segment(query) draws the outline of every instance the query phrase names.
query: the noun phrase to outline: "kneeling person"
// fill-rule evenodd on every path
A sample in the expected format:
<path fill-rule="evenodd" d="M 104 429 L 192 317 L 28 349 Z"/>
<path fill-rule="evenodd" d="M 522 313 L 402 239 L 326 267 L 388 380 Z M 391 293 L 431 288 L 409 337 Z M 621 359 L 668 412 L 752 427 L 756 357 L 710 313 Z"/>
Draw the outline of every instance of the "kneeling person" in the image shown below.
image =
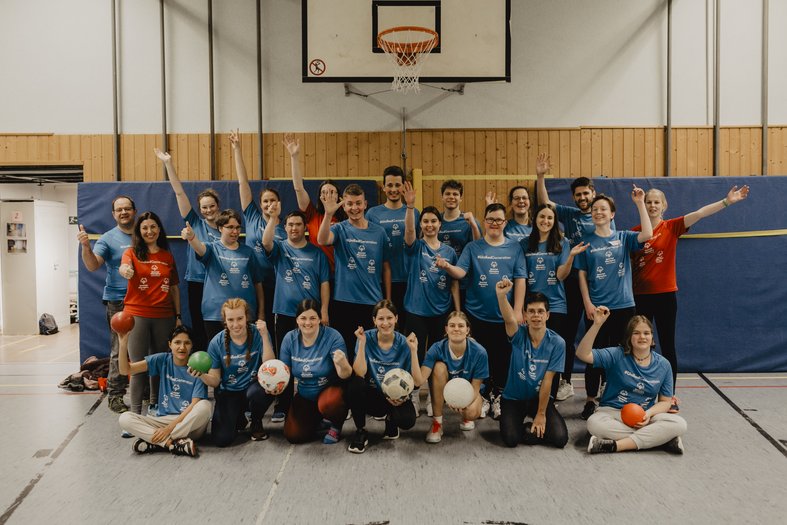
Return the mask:
<path fill-rule="evenodd" d="M 449 380 L 460 377 L 472 383 L 475 399 L 465 408 L 449 407 L 459 412 L 462 418 L 459 429 L 467 431 L 475 428 L 474 421 L 480 417 L 483 401 L 480 391 L 483 382 L 489 375 L 488 355 L 484 347 L 470 337 L 470 326 L 466 314 L 460 311 L 454 311 L 448 315 L 445 327 L 446 337 L 432 345 L 427 352 L 421 370 L 422 379 L 426 381 L 431 377 L 431 398 L 434 417 L 431 429 L 426 438 L 427 443 L 437 443 L 441 441 L 443 430 L 443 421 L 444 389 Z"/>
<path fill-rule="evenodd" d="M 496 291 L 507 334 L 512 347 L 512 352 L 507 381 L 502 396 L 500 426 L 501 436 L 506 446 L 515 447 L 520 441 L 530 445 L 544 444 L 563 449 L 568 440 L 567 428 L 564 420 L 557 410 L 551 397 L 552 384 L 556 375 L 563 371 L 565 356 L 565 341 L 555 332 L 545 327 L 549 316 L 549 302 L 545 295 L 538 293 L 531 294 L 527 297 L 524 317 L 527 326 L 519 326 L 506 296 L 513 286 L 509 280 L 505 279 L 497 283 Z M 523 423 L 524 417 L 533 417 L 533 422 Z"/>
<path fill-rule="evenodd" d="M 204 435 L 211 416 L 211 406 L 208 400 L 206 385 L 187 364 L 192 342 L 190 329 L 178 325 L 173 331 L 168 342 L 170 352 L 162 352 L 147 356 L 142 360 L 130 363 L 128 357 L 128 334 L 119 335 L 119 370 L 122 375 L 145 373 L 161 377 L 158 398 L 158 415 L 147 416 L 128 411 L 120 415 L 119 422 L 121 428 L 139 438 L 133 445 L 133 450 L 139 454 L 161 451 L 169 451 L 176 455 L 197 456 L 198 452 L 194 440 Z"/>

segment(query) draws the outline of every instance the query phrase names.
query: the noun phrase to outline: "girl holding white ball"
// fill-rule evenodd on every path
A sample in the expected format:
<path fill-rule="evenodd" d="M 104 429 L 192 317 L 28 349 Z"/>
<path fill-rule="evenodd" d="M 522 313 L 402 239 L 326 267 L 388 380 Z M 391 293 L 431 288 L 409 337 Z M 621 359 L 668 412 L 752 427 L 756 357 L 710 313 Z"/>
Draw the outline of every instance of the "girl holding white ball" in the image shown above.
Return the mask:
<path fill-rule="evenodd" d="M 422 380 L 427 381 L 431 375 L 433 422 L 430 430 L 426 437 L 427 443 L 437 443 L 441 441 L 443 432 L 443 407 L 444 403 L 461 414 L 460 430 L 468 431 L 475 428 L 474 421 L 480 417 L 483 401 L 480 391 L 483 380 L 489 376 L 488 356 L 484 347 L 470 337 L 470 325 L 467 317 L 462 311 L 455 311 L 448 314 L 445 326 L 445 338 L 433 344 L 427 352 L 421 370 Z M 446 384 L 453 381 L 451 387 L 447 389 Z"/>
<path fill-rule="evenodd" d="M 423 383 L 417 354 L 418 340 L 413 332 L 406 338 L 395 330 L 398 318 L 396 308 L 390 300 L 382 300 L 374 306 L 372 314 L 375 328 L 367 331 L 359 326 L 355 333 L 357 339 L 355 359 L 353 365 L 354 374 L 348 387 L 347 398 L 357 430 L 355 437 L 348 447 L 348 451 L 355 453 L 364 453 L 368 443 L 368 433 L 365 427 L 366 415 L 385 416 L 385 430 L 384 439 L 399 439 L 399 429 L 409 429 L 414 426 L 416 419 L 415 409 L 409 395 L 413 387 Z M 412 376 L 405 383 L 409 382 L 409 391 L 395 399 L 385 395 L 383 381 L 387 373 L 398 368 Z"/>

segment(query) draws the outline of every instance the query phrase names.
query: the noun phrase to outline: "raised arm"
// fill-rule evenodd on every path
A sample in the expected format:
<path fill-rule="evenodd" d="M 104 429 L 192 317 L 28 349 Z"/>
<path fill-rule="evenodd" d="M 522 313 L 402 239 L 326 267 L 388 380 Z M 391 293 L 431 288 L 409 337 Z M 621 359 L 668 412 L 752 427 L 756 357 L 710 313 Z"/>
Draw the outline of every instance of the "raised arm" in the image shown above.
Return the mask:
<path fill-rule="evenodd" d="M 474 217 L 473 212 L 464 212 L 463 215 L 464 220 L 468 223 L 471 229 L 472 235 L 473 240 L 477 240 L 481 238 L 482 234 L 477 222 Z"/>
<path fill-rule="evenodd" d="M 176 196 L 176 199 L 181 217 L 185 218 L 191 210 L 192 206 L 187 195 L 186 194 L 173 166 L 170 153 L 164 152 L 157 148 L 154 148 L 155 155 L 163 162 L 166 169 L 170 184 Z"/>
<path fill-rule="evenodd" d="M 453 278 L 458 280 L 463 278 L 466 276 L 467 272 L 461 268 L 450 264 L 445 258 L 436 255 L 435 264 L 438 268 L 443 269 Z"/>
<path fill-rule="evenodd" d="M 540 153 L 537 157 L 536 161 L 537 189 L 537 195 L 539 204 L 549 204 L 553 206 L 556 204 L 549 199 L 549 198 L 545 182 L 545 175 L 551 168 L 550 157 L 545 153 Z"/>
<path fill-rule="evenodd" d="M 262 320 L 256 320 L 255 326 L 261 336 L 263 349 L 262 356 L 262 363 L 275 358 L 275 355 L 269 332 L 267 328 L 267 323 Z"/>
<path fill-rule="evenodd" d="M 206 250 L 206 245 L 201 241 L 197 237 L 187 220 L 185 227 L 181 230 L 181 238 L 187 241 L 197 255 L 201 257 L 205 254 Z"/>
<path fill-rule="evenodd" d="M 239 130 L 235 130 L 230 133 L 229 141 L 230 139 L 232 153 L 239 184 L 239 193 L 242 210 L 245 210 L 252 201 L 253 197 L 246 172 L 241 150 L 239 135 Z"/>
<path fill-rule="evenodd" d="M 588 364 L 593 365 L 592 347 L 596 337 L 601 327 L 608 318 L 610 314 L 609 308 L 603 306 L 598 306 L 593 313 L 593 323 L 580 342 L 576 349 L 576 357 Z"/>
<path fill-rule="evenodd" d="M 284 135 L 284 144 L 290 155 L 291 167 L 291 175 L 298 206 L 301 211 L 305 211 L 308 207 L 310 203 L 310 198 L 304 187 L 303 178 L 301 171 L 299 159 L 300 149 L 300 141 L 292 134 L 289 133 Z"/>
<path fill-rule="evenodd" d="M 578 282 L 587 318 L 592 320 L 596 308 L 591 299 L 589 293 L 589 287 L 587 281 L 587 272 L 584 270 L 579 270 L 578 275 Z"/>
<path fill-rule="evenodd" d="M 519 324 L 513 309 L 508 300 L 507 294 L 514 288 L 514 284 L 509 279 L 505 278 L 497 282 L 495 289 L 499 308 L 505 324 L 506 333 L 509 338 L 514 336 L 518 330 Z"/>
<path fill-rule="evenodd" d="M 362 326 L 358 326 L 357 330 L 354 333 L 357 342 L 355 359 L 353 363 L 353 370 L 356 375 L 362 378 L 366 377 L 367 369 L 367 365 L 365 357 L 365 352 L 366 336 Z"/>
<path fill-rule="evenodd" d="M 79 231 L 77 238 L 81 245 L 81 257 L 86 268 L 91 272 L 96 270 L 104 263 L 104 259 L 94 253 L 91 247 L 88 235 L 85 230 L 84 226 L 80 224 L 79 227 Z"/>
<path fill-rule="evenodd" d="M 684 216 L 684 224 L 687 229 L 695 224 L 700 220 L 716 213 L 731 205 L 746 199 L 749 193 L 749 187 L 745 185 L 738 189 L 737 185 L 732 187 L 725 198 L 721 200 L 704 206 Z"/>
<path fill-rule="evenodd" d="M 324 208 L 325 213 L 318 232 L 317 239 L 318 245 L 327 246 L 334 244 L 334 235 L 330 228 L 332 219 L 336 212 L 343 203 L 343 198 L 338 201 L 340 202 L 334 202 L 327 196 L 322 196 L 321 194 L 320 198 Z"/>
<path fill-rule="evenodd" d="M 634 185 L 631 194 L 631 196 L 638 210 L 640 220 L 641 230 L 637 235 L 638 242 L 643 243 L 651 239 L 653 235 L 653 228 L 647 213 L 647 210 L 644 203 L 645 193 L 642 189 Z"/>
<path fill-rule="evenodd" d="M 515 318 L 518 324 L 524 324 L 524 307 L 526 291 L 526 278 L 516 278 L 514 281 L 514 304 L 513 306 Z"/>
<path fill-rule="evenodd" d="M 333 354 L 332 358 L 334 365 L 337 374 L 340 379 L 346 379 L 350 377 L 353 373 L 353 369 L 348 360 L 346 355 L 344 351 L 340 349 L 336 349 Z"/>
<path fill-rule="evenodd" d="M 407 338 L 407 343 L 410 350 L 411 360 L 411 373 L 414 383 L 417 387 L 423 384 L 425 380 L 422 375 L 418 357 L 418 341 L 415 333 L 411 332 Z"/>
<path fill-rule="evenodd" d="M 585 242 L 581 242 L 570 249 L 568 258 L 564 264 L 560 265 L 557 269 L 556 276 L 560 281 L 564 281 L 570 274 L 575 256 L 576 256 L 583 252 L 588 248 L 589 244 Z"/>
<path fill-rule="evenodd" d="M 122 334 L 118 333 L 119 352 L 118 357 L 118 368 L 121 375 L 126 376 L 130 374 L 132 375 L 145 372 L 148 370 L 147 361 L 143 360 L 131 363 L 129 360 L 128 351 L 128 333 Z"/>
<path fill-rule="evenodd" d="M 409 181 L 404 181 L 404 198 L 406 206 L 405 225 L 405 230 L 404 241 L 406 246 L 412 246 L 416 239 L 415 211 L 414 206 L 416 199 L 416 191 Z"/>
<path fill-rule="evenodd" d="M 273 250 L 275 237 L 275 230 L 280 221 L 281 205 L 280 201 L 273 201 L 269 207 L 270 218 L 267 223 L 262 236 L 262 244 L 265 250 L 269 253 Z"/>

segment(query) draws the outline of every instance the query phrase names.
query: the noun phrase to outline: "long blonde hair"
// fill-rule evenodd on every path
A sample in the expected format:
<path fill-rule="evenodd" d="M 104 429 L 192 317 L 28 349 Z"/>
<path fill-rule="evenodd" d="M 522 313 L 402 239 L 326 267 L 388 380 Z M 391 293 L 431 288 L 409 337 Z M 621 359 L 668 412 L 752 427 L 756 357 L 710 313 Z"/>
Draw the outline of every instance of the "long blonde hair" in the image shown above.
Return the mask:
<path fill-rule="evenodd" d="M 228 328 L 226 325 L 226 315 L 225 311 L 228 309 L 238 309 L 243 308 L 247 319 L 246 328 L 246 353 L 245 357 L 247 362 L 251 360 L 252 334 L 251 329 L 251 325 L 248 321 L 251 317 L 250 309 L 248 304 L 244 299 L 238 298 L 231 298 L 223 303 L 221 310 L 222 319 L 225 325 L 224 334 L 224 345 L 226 354 L 225 361 L 227 368 L 231 363 L 231 356 L 230 343 L 231 339 Z"/>

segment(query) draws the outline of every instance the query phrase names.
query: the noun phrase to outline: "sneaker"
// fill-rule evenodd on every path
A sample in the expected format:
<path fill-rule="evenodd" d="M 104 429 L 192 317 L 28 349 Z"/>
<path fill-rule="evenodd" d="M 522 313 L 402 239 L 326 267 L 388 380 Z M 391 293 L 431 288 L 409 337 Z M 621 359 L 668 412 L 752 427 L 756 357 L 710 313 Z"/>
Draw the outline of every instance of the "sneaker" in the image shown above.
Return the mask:
<path fill-rule="evenodd" d="M 249 421 L 245 414 L 240 416 L 237 420 L 236 425 L 236 429 L 237 431 L 241 431 L 245 430 L 249 423 Z"/>
<path fill-rule="evenodd" d="M 542 441 L 532 431 L 532 422 L 528 421 L 529 422 L 524 423 L 523 430 L 523 434 L 522 443 L 530 446 L 539 444 Z"/>
<path fill-rule="evenodd" d="M 352 417 L 352 411 L 350 410 L 348 410 L 347 417 L 346 415 L 345 421 L 350 420 Z"/>
<path fill-rule="evenodd" d="M 501 395 L 497 395 L 492 402 L 491 408 L 492 418 L 497 421 L 500 417 L 501 413 Z"/>
<path fill-rule="evenodd" d="M 571 383 L 561 379 L 559 385 L 556 396 L 556 401 L 563 401 L 573 396 L 574 396 L 574 389 Z"/>
<path fill-rule="evenodd" d="M 433 417 L 433 408 L 432 403 L 431 394 L 428 390 L 425 404 L 426 402 L 426 413 L 428 417 Z"/>
<path fill-rule="evenodd" d="M 598 438 L 597 436 L 591 436 L 589 442 L 587 451 L 591 454 L 604 453 L 611 453 L 616 451 L 616 444 L 614 440 Z"/>
<path fill-rule="evenodd" d="M 426 436 L 426 442 L 433 444 L 438 443 L 442 440 L 443 431 L 442 424 L 437 421 L 438 420 L 433 420 L 432 425 L 430 430 Z"/>
<path fill-rule="evenodd" d="M 489 412 L 491 407 L 490 403 L 488 399 L 484 398 L 482 403 L 482 407 L 479 419 L 485 419 L 487 416 Z"/>
<path fill-rule="evenodd" d="M 684 449 L 681 437 L 677 436 L 666 443 L 662 446 L 663 450 L 673 454 L 680 455 L 684 454 Z"/>
<path fill-rule="evenodd" d="M 352 453 L 360 454 L 364 453 L 368 444 L 368 432 L 364 429 L 358 429 L 353 439 L 348 447 L 348 451 Z"/>
<path fill-rule="evenodd" d="M 262 422 L 257 423 L 252 423 L 250 431 L 250 437 L 252 441 L 261 441 L 268 440 L 269 436 L 263 427 Z"/>
<path fill-rule="evenodd" d="M 385 421 L 387 418 L 387 416 L 373 416 L 373 419 L 377 421 Z"/>
<path fill-rule="evenodd" d="M 331 426 L 328 431 L 325 435 L 323 439 L 323 444 L 336 444 L 340 439 L 340 429 L 335 427 Z"/>
<path fill-rule="evenodd" d="M 676 397 L 672 396 L 672 403 L 669 409 L 668 408 L 668 413 L 675 414 L 679 413 L 679 408 L 680 400 Z"/>
<path fill-rule="evenodd" d="M 416 419 L 420 416 L 421 405 L 420 407 L 420 391 L 416 389 L 412 393 L 410 397 L 415 409 Z"/>
<path fill-rule="evenodd" d="M 580 416 L 582 420 L 586 420 L 595 413 L 596 409 L 596 405 L 594 401 L 587 401 L 584 406 L 583 410 Z"/>
<path fill-rule="evenodd" d="M 110 410 L 116 413 L 120 414 L 125 412 L 129 410 L 129 408 L 123 401 L 122 396 L 113 396 L 108 398 L 108 406 Z"/>
<path fill-rule="evenodd" d="M 197 447 L 191 438 L 182 438 L 173 442 L 171 446 L 170 445 L 170 450 L 173 455 L 177 455 L 193 457 L 197 457 L 198 453 Z"/>
<path fill-rule="evenodd" d="M 121 433 L 121 437 L 125 439 L 131 438 L 135 436 L 131 433 L 125 430 L 124 429 Z"/>
<path fill-rule="evenodd" d="M 158 415 L 158 405 L 156 404 L 149 404 L 148 407 L 147 411 L 147 415 L 150 417 L 157 417 Z"/>
<path fill-rule="evenodd" d="M 385 431 L 383 439 L 388 440 L 395 440 L 399 438 L 400 434 L 399 429 L 395 422 L 394 422 L 389 418 L 385 418 Z"/>
<path fill-rule="evenodd" d="M 460 422 L 459 429 L 463 431 L 469 431 L 475 429 L 475 423 L 474 421 L 464 420 L 464 419 Z"/>
<path fill-rule="evenodd" d="M 165 447 L 147 442 L 140 438 L 135 441 L 132 446 L 133 451 L 137 454 L 144 454 L 168 451 Z"/>
<path fill-rule="evenodd" d="M 285 412 L 282 411 L 278 409 L 276 409 L 273 413 L 271 417 L 271 422 L 274 423 L 281 423 L 285 421 L 286 416 Z"/>
<path fill-rule="evenodd" d="M 606 381 L 602 381 L 599 388 L 598 395 L 595 397 L 600 398 L 603 396 L 603 395 L 607 385 Z"/>
<path fill-rule="evenodd" d="M 332 423 L 330 420 L 323 418 L 320 423 L 319 426 L 319 430 L 322 431 L 326 431 L 332 427 Z"/>

